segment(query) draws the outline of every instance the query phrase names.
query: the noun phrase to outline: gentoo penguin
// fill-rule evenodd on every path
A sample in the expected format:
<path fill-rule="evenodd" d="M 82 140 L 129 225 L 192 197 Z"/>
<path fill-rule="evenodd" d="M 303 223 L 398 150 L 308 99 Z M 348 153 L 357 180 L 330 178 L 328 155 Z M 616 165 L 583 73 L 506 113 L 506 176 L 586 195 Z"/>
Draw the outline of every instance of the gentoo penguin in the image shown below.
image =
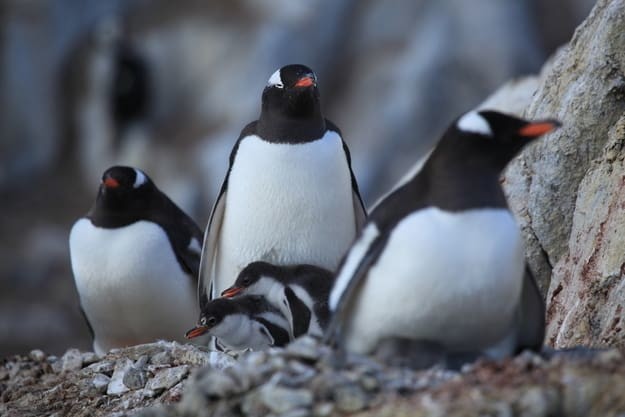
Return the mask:
<path fill-rule="evenodd" d="M 518 226 L 508 207 L 499 180 L 500 174 L 512 158 L 528 143 L 559 126 L 557 121 L 527 121 L 493 111 L 472 111 L 458 118 L 447 130 L 418 172 L 384 199 L 372 212 L 360 235 L 344 258 L 330 295 L 329 304 L 333 315 L 326 334 L 326 341 L 337 342 L 345 349 L 361 353 L 371 353 L 388 340 L 414 341 L 416 345 L 437 346 L 452 354 L 491 351 L 493 355 L 504 356 L 526 348 L 540 350 L 544 334 L 544 304 L 532 276 L 526 269 L 522 239 Z"/>
<path fill-rule="evenodd" d="M 329 319 L 328 299 L 334 278 L 333 273 L 325 269 L 311 265 L 278 266 L 259 261 L 250 264 L 243 269 L 232 286 L 222 292 L 221 296 L 232 297 L 241 294 L 250 294 L 263 296 L 275 307 L 279 309 L 289 323 L 292 337 L 295 338 L 307 333 L 321 337 Z"/>
<path fill-rule="evenodd" d="M 94 351 L 100 355 L 112 348 L 144 343 L 159 339 L 182 340 L 185 328 L 195 320 L 199 312 L 196 296 L 196 280 L 200 261 L 202 233 L 196 224 L 164 194 L 156 186 L 143 171 L 131 167 L 115 166 L 104 172 L 95 203 L 91 210 L 74 224 L 69 238 L 72 269 L 82 308 L 94 333 Z"/>
<path fill-rule="evenodd" d="M 355 238 L 366 217 L 365 211 L 351 167 L 350 154 L 338 128 L 322 116 L 316 75 L 304 65 L 288 65 L 278 70 L 270 77 L 262 95 L 262 105 L 259 119 L 249 124 L 244 128 L 231 153 L 229 167 L 220 192 L 212 211 L 205 236 L 199 282 L 200 306 L 230 286 L 244 267 L 254 261 L 265 261 L 277 265 L 310 264 L 332 270 L 337 268 L 343 255 Z"/>
<path fill-rule="evenodd" d="M 217 346 L 222 349 L 239 351 L 247 349 L 262 350 L 274 346 L 285 346 L 290 340 L 287 321 L 276 308 L 271 305 L 264 297 L 253 295 L 243 295 L 235 298 L 219 298 L 209 301 L 202 309 L 198 325 L 186 333 L 186 337 L 189 339 L 208 334 L 217 338 Z"/>

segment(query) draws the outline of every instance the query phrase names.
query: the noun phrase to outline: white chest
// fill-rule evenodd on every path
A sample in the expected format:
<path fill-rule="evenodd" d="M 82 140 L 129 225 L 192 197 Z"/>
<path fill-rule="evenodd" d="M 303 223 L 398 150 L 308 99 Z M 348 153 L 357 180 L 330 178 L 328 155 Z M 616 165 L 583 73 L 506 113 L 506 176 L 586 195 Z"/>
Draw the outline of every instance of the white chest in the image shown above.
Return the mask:
<path fill-rule="evenodd" d="M 197 314 L 194 286 L 191 279 L 181 269 L 164 231 L 154 223 L 141 221 L 122 228 L 106 229 L 96 227 L 87 219 L 80 219 L 73 227 L 70 236 L 70 247 L 72 267 L 82 306 L 94 329 L 97 344 L 104 350 L 122 344 L 131 344 L 154 340 L 160 338 L 180 340 L 185 329 L 192 326 Z"/>
<path fill-rule="evenodd" d="M 487 346 L 495 342 L 504 335 L 509 326 L 520 296 L 524 264 L 522 240 L 514 219 L 509 211 L 501 209 L 482 209 L 453 213 L 431 208 L 414 213 L 402 220 L 391 233 L 384 251 L 375 264 L 371 267 L 350 319 L 347 332 L 348 346 L 357 351 L 369 351 L 381 337 L 398 336 L 441 343 L 451 349 L 465 350 Z"/>
<path fill-rule="evenodd" d="M 218 281 L 224 275 L 234 280 L 238 272 L 251 261 L 262 260 L 277 264 L 309 263 L 332 269 L 336 268 L 342 256 L 355 236 L 356 230 L 350 173 L 340 137 L 334 132 L 327 132 L 323 139 L 303 144 L 276 144 L 266 142 L 255 136 L 242 140 L 230 173 L 226 198 L 226 206 L 218 250 Z"/>

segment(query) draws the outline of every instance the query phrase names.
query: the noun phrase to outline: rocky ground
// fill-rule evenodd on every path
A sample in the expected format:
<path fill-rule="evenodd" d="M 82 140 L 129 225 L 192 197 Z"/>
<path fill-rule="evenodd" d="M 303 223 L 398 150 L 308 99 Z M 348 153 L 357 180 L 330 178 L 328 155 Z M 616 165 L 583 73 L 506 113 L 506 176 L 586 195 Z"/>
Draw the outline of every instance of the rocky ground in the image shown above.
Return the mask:
<path fill-rule="evenodd" d="M 341 358 L 311 338 L 303 338 L 283 349 L 245 353 L 235 358 L 220 352 L 209 352 L 195 346 L 161 342 L 112 351 L 100 359 L 91 352 L 67 351 L 62 357 L 46 356 L 41 350 L 4 360 L 0 369 L 0 416 L 125 416 L 136 415 L 146 417 L 185 416 L 280 416 L 288 417 L 356 415 L 361 416 L 584 416 L 624 416 L 625 409 L 625 355 L 617 350 L 562 352 L 540 355 L 527 352 L 515 358 L 500 362 L 482 361 L 466 366 L 459 372 L 436 369 L 417 371 L 387 367 L 365 357 L 353 355 Z"/>

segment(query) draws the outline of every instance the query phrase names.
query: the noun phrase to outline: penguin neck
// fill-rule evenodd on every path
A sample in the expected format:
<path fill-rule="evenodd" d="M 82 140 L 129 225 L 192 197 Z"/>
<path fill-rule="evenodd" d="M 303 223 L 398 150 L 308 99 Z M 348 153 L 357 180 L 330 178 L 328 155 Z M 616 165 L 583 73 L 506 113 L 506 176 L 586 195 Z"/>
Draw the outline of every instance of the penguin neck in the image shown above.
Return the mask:
<path fill-rule="evenodd" d="M 460 151 L 434 153 L 425 165 L 422 172 L 409 184 L 413 187 L 417 186 L 421 191 L 425 182 L 427 189 L 428 205 L 436 206 L 444 210 L 457 211 L 479 208 L 507 208 L 505 196 L 500 183 L 501 170 L 487 160 L 473 157 Z"/>
<path fill-rule="evenodd" d="M 294 117 L 287 114 L 283 111 L 276 109 L 266 108 L 264 105 L 257 124 L 257 134 L 265 141 L 274 143 L 295 144 L 311 142 L 321 138 L 324 134 L 326 130 L 326 123 L 321 113 L 319 106 L 317 106 L 309 113 L 303 116 Z"/>

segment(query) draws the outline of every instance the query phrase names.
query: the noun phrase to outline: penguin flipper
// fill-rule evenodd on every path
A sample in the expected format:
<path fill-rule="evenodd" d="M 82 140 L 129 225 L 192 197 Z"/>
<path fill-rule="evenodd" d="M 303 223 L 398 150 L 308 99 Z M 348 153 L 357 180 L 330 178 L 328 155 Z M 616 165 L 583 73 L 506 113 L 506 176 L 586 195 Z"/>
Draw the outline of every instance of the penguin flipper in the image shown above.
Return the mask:
<path fill-rule="evenodd" d="M 349 149 L 342 136 L 340 129 L 332 122 L 327 119 L 325 119 L 327 129 L 336 132 L 341 138 L 343 148 L 350 173 L 352 190 L 353 204 L 356 226 L 356 231 L 360 231 L 367 219 L 367 212 L 363 201 L 360 195 L 359 189 L 351 164 L 351 155 Z"/>
<path fill-rule="evenodd" d="M 517 353 L 525 349 L 530 349 L 539 352 L 543 345 L 545 333 L 545 303 L 540 292 L 533 275 L 527 264 L 524 273 L 522 292 L 519 307 L 519 316 L 516 351 Z"/>
<path fill-rule="evenodd" d="M 307 333 L 309 328 L 312 314 L 309 308 L 299 299 L 291 288 L 287 286 L 284 290 L 284 293 L 288 304 L 287 307 L 289 310 L 291 317 L 291 322 L 293 337 L 296 338 Z"/>
<path fill-rule="evenodd" d="M 213 286 L 214 274 L 213 261 L 216 253 L 218 237 L 221 229 L 225 210 L 226 194 L 225 190 L 227 177 L 220 194 L 212 210 L 206 231 L 204 235 L 204 241 L 202 247 L 202 254 L 200 260 L 198 283 L 198 297 L 200 309 L 203 309 L 206 303 L 214 298 L 214 284 Z"/>
<path fill-rule="evenodd" d="M 332 314 L 323 338 L 324 343 L 329 344 L 335 344 L 339 338 L 340 328 L 344 322 L 352 305 L 354 297 L 364 282 L 368 273 L 369 267 L 375 263 L 384 249 L 388 238 L 384 236 L 377 236 L 371 243 L 366 250 L 365 254 L 360 261 L 349 281 L 341 293 L 336 305 L 332 309 L 332 300 L 330 300 L 330 309 Z M 343 268 L 352 252 L 365 237 L 361 235 L 359 239 L 345 256 L 339 269 L 335 283 L 339 280 Z"/>

